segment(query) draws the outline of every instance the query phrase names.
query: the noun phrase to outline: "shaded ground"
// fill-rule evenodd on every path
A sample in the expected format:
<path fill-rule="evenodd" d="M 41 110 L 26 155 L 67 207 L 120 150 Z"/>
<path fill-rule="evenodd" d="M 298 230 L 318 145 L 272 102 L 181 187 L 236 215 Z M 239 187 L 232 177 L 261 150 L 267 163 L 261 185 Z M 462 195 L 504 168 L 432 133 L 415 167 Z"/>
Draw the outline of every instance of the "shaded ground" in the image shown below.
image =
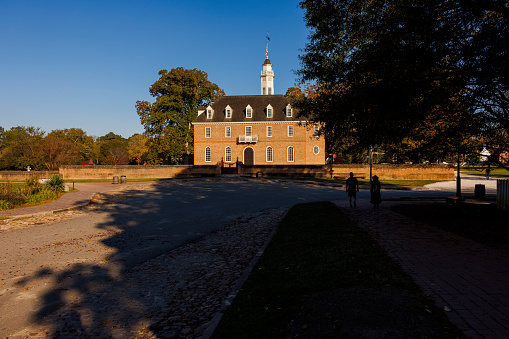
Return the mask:
<path fill-rule="evenodd" d="M 462 334 L 446 317 L 444 310 L 435 306 L 433 300 L 425 296 L 417 285 L 387 255 L 367 234 L 348 219 L 346 213 L 329 202 L 295 205 L 280 224 L 274 237 L 218 326 L 213 338 L 421 338 L 463 338 Z"/>
<path fill-rule="evenodd" d="M 417 203 L 399 204 L 391 207 L 391 210 L 411 218 L 428 224 L 467 238 L 482 244 L 486 244 L 501 249 L 509 250 L 509 213 L 497 210 L 496 204 L 484 204 L 466 203 L 458 205 L 447 205 L 443 202 L 438 203 Z"/>

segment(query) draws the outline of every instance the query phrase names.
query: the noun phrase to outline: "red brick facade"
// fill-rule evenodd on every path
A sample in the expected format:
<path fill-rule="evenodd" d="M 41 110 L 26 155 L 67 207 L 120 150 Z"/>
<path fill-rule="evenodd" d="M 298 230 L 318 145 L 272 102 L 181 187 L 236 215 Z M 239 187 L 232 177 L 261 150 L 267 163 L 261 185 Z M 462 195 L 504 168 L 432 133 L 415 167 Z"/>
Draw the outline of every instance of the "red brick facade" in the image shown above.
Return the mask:
<path fill-rule="evenodd" d="M 315 130 L 318 126 L 308 125 L 300 118 L 296 118 L 297 113 L 292 107 L 288 99 L 281 95 L 260 95 L 256 96 L 238 96 L 222 97 L 215 103 L 208 107 L 193 121 L 194 129 L 194 165 L 216 164 L 221 161 L 230 162 L 240 161 L 247 165 L 320 165 L 325 164 L 325 143 L 323 137 L 315 137 Z"/>

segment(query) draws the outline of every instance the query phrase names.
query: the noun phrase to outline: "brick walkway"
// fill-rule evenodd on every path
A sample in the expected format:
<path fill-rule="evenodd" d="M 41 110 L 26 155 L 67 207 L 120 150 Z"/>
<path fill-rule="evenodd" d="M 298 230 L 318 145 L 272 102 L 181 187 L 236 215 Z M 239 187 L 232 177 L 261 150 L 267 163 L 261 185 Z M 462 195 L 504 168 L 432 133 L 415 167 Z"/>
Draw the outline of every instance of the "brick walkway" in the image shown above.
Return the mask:
<path fill-rule="evenodd" d="M 138 182 L 123 184 L 113 184 L 109 182 L 93 182 L 89 183 L 76 183 L 74 188 L 79 191 L 63 195 L 62 197 L 57 200 L 50 203 L 29 207 L 20 208 L 3 211 L 0 211 L 0 217 L 11 217 L 23 215 L 29 215 L 46 212 L 70 208 L 88 203 L 94 193 L 102 193 L 110 191 L 126 185 L 131 185 L 150 184 L 155 182 Z M 72 183 L 71 185 L 71 191 L 72 189 Z"/>
<path fill-rule="evenodd" d="M 450 308 L 452 311 L 446 313 L 450 320 L 458 326 L 470 338 L 509 338 L 509 255 L 507 251 L 497 250 L 414 220 L 390 211 L 386 208 L 373 209 L 366 199 L 358 201 L 358 208 L 349 208 L 347 200 L 336 202 L 340 207 L 345 207 L 352 218 L 362 228 L 369 232 L 373 237 L 387 252 L 422 288 L 425 293 L 433 297 L 437 306 Z M 383 202 L 384 208 L 391 203 Z"/>

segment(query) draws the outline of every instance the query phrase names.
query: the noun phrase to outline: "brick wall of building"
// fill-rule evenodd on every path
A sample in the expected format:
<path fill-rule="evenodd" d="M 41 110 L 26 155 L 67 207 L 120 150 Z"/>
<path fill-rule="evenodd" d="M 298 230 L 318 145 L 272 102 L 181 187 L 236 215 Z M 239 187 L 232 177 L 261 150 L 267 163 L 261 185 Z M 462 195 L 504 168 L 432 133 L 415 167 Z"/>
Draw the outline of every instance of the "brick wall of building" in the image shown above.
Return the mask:
<path fill-rule="evenodd" d="M 225 147 L 230 147 L 232 151 L 232 162 L 239 161 L 244 162 L 244 153 L 246 148 L 252 148 L 254 152 L 254 165 L 271 164 L 292 164 L 296 165 L 313 164 L 321 165 L 325 163 L 325 143 L 323 138 L 317 138 L 313 136 L 314 132 L 312 128 L 294 123 L 276 123 L 260 124 L 254 123 L 252 124 L 223 124 L 195 125 L 194 144 L 194 163 L 198 165 L 207 164 L 215 164 L 221 162 L 221 158 L 225 159 Z M 246 136 L 245 126 L 252 126 L 252 135 L 257 137 L 257 143 L 238 143 L 239 136 Z M 289 145 L 294 148 L 294 162 L 287 162 L 287 153 Z M 272 162 L 268 162 L 266 156 L 266 149 L 270 146 L 273 150 L 273 157 Z M 205 147 L 211 147 L 211 158 L 209 163 L 205 161 Z M 294 132 L 294 137 L 288 137 L 288 126 L 293 126 Z M 225 137 L 225 129 L 227 126 L 231 128 L 231 137 Z M 267 126 L 272 126 L 272 137 L 267 137 Z M 210 128 L 210 137 L 205 137 L 205 132 L 206 128 Z M 318 154 L 313 153 L 314 146 L 318 146 Z"/>

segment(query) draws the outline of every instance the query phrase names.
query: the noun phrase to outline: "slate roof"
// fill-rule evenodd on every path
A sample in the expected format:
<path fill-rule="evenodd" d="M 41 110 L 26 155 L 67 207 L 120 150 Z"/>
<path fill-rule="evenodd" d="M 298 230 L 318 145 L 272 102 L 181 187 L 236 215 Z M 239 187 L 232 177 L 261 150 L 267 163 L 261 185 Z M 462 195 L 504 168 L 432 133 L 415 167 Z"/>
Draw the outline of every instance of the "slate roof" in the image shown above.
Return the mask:
<path fill-rule="evenodd" d="M 286 117 L 286 107 L 292 100 L 282 95 L 243 95 L 241 96 L 223 96 L 211 105 L 212 109 L 214 110 L 212 119 L 207 119 L 206 112 L 199 115 L 192 123 L 243 122 L 258 122 L 265 121 L 269 122 L 274 121 L 299 121 L 303 119 L 296 119 L 297 112 L 293 106 L 292 117 Z M 269 104 L 273 107 L 273 118 L 267 118 L 266 109 Z M 232 117 L 227 120 L 225 113 L 225 108 L 229 105 L 232 110 Z M 246 114 L 245 110 L 249 104 L 252 109 L 252 118 L 246 118 Z"/>

